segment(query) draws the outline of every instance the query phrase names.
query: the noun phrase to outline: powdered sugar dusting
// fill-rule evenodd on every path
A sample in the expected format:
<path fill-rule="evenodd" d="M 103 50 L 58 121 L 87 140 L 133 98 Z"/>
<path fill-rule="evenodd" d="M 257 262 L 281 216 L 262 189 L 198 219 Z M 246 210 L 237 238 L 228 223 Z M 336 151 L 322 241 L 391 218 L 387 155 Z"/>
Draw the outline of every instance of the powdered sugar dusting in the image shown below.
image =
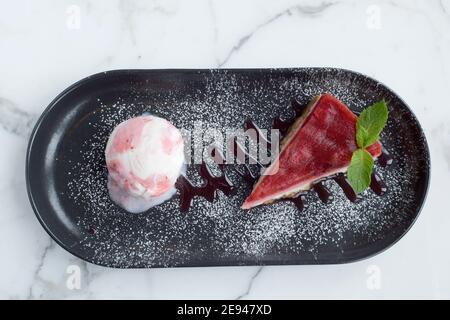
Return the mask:
<path fill-rule="evenodd" d="M 83 132 L 85 139 L 81 145 L 69 142 L 66 159 L 71 169 L 61 173 L 67 182 L 65 193 L 77 212 L 76 222 L 83 238 L 77 245 L 90 254 L 91 262 L 117 267 L 148 267 L 155 266 L 314 263 L 338 262 L 362 257 L 368 252 L 374 252 L 394 241 L 409 227 L 417 213 L 419 177 L 429 162 L 412 157 L 413 151 L 422 153 L 426 144 L 423 137 L 408 133 L 414 121 L 399 99 L 382 86 L 359 75 L 340 70 L 299 69 L 286 72 L 279 70 L 246 72 L 229 70 L 200 71 L 183 76 L 176 75 L 169 80 L 139 77 L 128 89 L 113 98 L 103 96 L 92 102 L 92 110 L 72 134 Z M 216 200 L 211 203 L 197 196 L 188 214 L 179 212 L 178 195 L 142 214 L 130 214 L 113 204 L 109 198 L 107 188 L 107 175 L 104 152 L 108 136 L 117 124 L 132 117 L 147 113 L 166 118 L 180 129 L 191 129 L 199 121 L 204 127 L 225 128 L 241 128 L 246 118 L 252 118 L 262 128 L 270 128 L 272 119 L 280 114 L 286 117 L 293 116 L 289 101 L 294 98 L 306 104 L 315 95 L 330 91 L 356 112 L 383 97 L 390 107 L 390 119 L 380 141 L 394 158 L 394 163 L 386 168 L 376 165 L 375 170 L 388 187 L 387 193 L 380 197 L 370 190 L 365 191 L 357 203 L 350 202 L 336 183 L 330 180 L 323 182 L 335 197 L 330 204 L 323 204 L 313 191 L 306 195 L 307 208 L 300 212 L 291 202 L 280 202 L 254 208 L 249 211 L 240 210 L 240 206 L 251 189 L 234 170 L 231 165 L 225 169 L 236 188 L 229 198 L 219 191 Z M 201 183 L 195 165 L 189 165 L 186 174 L 194 182 Z M 73 154 L 77 154 L 79 161 L 74 161 Z"/>

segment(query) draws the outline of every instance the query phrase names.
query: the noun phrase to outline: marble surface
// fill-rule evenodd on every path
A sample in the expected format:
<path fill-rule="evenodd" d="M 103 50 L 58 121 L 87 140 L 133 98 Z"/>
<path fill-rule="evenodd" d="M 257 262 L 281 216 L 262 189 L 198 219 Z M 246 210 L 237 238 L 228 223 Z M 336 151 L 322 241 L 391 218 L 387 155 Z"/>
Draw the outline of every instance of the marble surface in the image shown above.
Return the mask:
<path fill-rule="evenodd" d="M 226 299 L 267 298 L 450 298 L 450 217 L 447 200 L 450 163 L 450 109 L 444 99 L 450 88 L 450 0 L 421 0 L 362 1 L 242 0 L 92 1 L 27 1 L 3 2 L 0 15 L 0 142 L 3 150 L 0 154 L 0 298 L 34 299 L 39 298 L 222 298 Z M 88 75 L 106 70 L 124 68 L 302 67 L 303 66 L 330 66 L 352 69 L 375 77 L 396 91 L 411 107 L 421 123 L 428 139 L 432 162 L 431 185 L 425 206 L 415 225 L 400 242 L 387 251 L 368 260 L 346 265 L 191 268 L 143 270 L 115 270 L 88 264 L 74 257 L 52 242 L 33 214 L 26 195 L 24 167 L 28 136 L 37 117 L 57 94 L 74 82 Z"/>

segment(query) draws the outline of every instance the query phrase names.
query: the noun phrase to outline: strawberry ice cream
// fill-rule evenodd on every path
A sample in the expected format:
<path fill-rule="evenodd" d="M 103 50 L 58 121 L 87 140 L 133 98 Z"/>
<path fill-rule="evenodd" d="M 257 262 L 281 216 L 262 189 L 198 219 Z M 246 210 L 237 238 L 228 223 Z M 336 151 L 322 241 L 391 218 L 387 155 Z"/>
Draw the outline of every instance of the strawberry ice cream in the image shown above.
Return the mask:
<path fill-rule="evenodd" d="M 105 152 L 107 168 L 109 172 L 108 187 L 111 199 L 118 205 L 130 212 L 135 213 L 142 212 L 170 198 L 175 192 L 174 185 L 184 166 L 184 147 L 182 135 L 178 129 L 166 120 L 155 116 L 146 115 L 129 119 L 119 124 L 113 131 L 108 140 Z"/>

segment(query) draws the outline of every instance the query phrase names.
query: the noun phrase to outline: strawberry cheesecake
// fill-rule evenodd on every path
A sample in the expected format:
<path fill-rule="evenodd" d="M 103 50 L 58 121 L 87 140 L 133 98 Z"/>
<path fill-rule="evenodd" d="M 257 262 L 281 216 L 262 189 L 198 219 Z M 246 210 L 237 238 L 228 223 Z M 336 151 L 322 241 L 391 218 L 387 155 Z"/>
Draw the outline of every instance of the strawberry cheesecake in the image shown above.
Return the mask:
<path fill-rule="evenodd" d="M 311 189 L 315 182 L 338 173 L 345 173 L 349 167 L 353 152 L 358 148 L 356 140 L 356 128 L 357 116 L 342 102 L 332 95 L 327 93 L 316 97 L 311 101 L 303 114 L 295 122 L 282 142 L 279 154 L 273 163 L 265 171 L 255 185 L 251 193 L 242 205 L 242 209 L 249 209 L 259 205 L 273 202 L 277 199 L 295 197 L 301 192 Z M 377 141 L 366 149 L 374 159 L 380 156 L 382 149 L 381 142 Z"/>

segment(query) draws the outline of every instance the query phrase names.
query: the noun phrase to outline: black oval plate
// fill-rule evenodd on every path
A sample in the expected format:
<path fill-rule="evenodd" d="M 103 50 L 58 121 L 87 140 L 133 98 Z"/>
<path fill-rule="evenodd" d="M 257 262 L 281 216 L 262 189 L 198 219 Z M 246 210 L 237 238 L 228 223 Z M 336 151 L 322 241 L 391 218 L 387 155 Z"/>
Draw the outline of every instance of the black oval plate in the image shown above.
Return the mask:
<path fill-rule="evenodd" d="M 97 74 L 82 80 L 61 93 L 49 106 L 38 121 L 30 139 L 26 167 L 28 193 L 33 208 L 40 222 L 57 243 L 76 256 L 93 263 L 111 267 L 132 268 L 187 266 L 296 264 L 329 264 L 349 262 L 375 255 L 393 244 L 411 227 L 421 208 L 427 192 L 430 168 L 428 147 L 419 123 L 407 105 L 387 87 L 361 74 L 345 70 L 324 68 L 301 68 L 296 69 L 164 70 L 120 70 Z M 180 213 L 178 196 L 142 214 L 128 214 L 110 202 L 106 187 L 107 172 L 103 153 L 108 136 L 115 126 L 123 120 L 147 112 L 164 117 L 180 128 L 192 128 L 195 122 L 202 122 L 204 127 L 239 128 L 249 116 L 263 128 L 270 128 L 272 119 L 280 114 L 286 117 L 292 116 L 290 101 L 295 98 L 304 103 L 323 91 L 334 94 L 356 112 L 368 105 L 383 98 L 388 102 L 390 112 L 388 124 L 382 133 L 381 142 L 394 158 L 393 164 L 385 168 L 376 165 L 376 171 L 387 184 L 388 192 L 380 197 L 370 190 L 364 192 L 360 201 L 351 204 L 333 180 L 325 183 L 334 194 L 334 200 L 329 204 L 322 203 L 313 191 L 307 195 L 308 208 L 299 212 L 292 203 L 283 202 L 257 207 L 249 213 L 238 209 L 251 187 L 235 175 L 231 177 L 238 189 L 232 197 L 225 197 L 221 192 L 213 203 L 197 197 L 188 214 Z M 191 167 L 187 175 L 194 175 L 195 168 Z"/>

